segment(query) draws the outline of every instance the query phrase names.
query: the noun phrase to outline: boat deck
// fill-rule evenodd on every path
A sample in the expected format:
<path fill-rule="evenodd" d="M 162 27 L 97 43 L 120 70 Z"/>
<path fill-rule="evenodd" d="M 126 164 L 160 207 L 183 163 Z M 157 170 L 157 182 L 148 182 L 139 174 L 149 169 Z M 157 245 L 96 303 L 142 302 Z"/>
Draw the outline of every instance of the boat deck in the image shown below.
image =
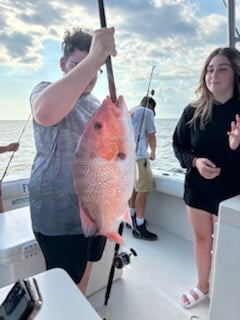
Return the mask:
<path fill-rule="evenodd" d="M 121 278 L 113 283 L 109 300 L 107 306 L 104 307 L 105 294 L 106 290 L 104 289 L 94 294 L 88 298 L 94 308 L 109 312 L 111 320 L 137 320 L 157 320 L 161 319 L 166 320 L 184 320 L 193 319 L 208 320 L 208 313 L 209 299 L 203 302 L 191 309 L 184 309 L 179 302 L 182 293 L 194 286 L 196 282 L 196 273 L 193 252 L 193 243 L 155 226 L 149 225 L 149 229 L 159 235 L 158 241 L 146 241 L 133 238 L 131 230 L 125 227 L 123 233 L 126 245 L 121 249 L 128 252 L 132 248 L 138 253 L 137 257 L 131 256 L 131 263 L 123 269 L 123 274 Z"/>

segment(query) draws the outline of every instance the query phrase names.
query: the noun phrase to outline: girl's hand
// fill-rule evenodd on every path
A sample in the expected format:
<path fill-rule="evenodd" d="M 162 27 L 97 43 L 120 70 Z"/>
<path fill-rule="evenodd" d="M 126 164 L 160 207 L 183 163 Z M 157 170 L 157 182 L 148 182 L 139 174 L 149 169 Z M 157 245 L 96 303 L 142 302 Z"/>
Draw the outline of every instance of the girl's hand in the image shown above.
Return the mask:
<path fill-rule="evenodd" d="M 197 158 L 195 162 L 195 166 L 199 172 L 202 177 L 206 179 L 213 179 L 219 175 L 221 170 L 220 168 L 216 167 L 216 166 L 213 162 L 206 158 Z"/>
<path fill-rule="evenodd" d="M 236 117 L 236 121 L 232 121 L 231 124 L 231 131 L 227 132 L 227 133 L 229 136 L 229 145 L 232 150 L 236 150 L 240 144 L 240 117 L 237 113 Z"/>

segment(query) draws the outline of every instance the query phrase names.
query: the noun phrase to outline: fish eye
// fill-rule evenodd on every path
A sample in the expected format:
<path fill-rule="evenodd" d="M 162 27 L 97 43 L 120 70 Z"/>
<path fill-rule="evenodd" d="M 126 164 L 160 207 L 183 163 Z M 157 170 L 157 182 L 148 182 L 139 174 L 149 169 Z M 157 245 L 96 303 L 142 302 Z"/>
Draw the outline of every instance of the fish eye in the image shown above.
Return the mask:
<path fill-rule="evenodd" d="M 118 155 L 117 155 L 119 159 L 124 160 L 126 158 L 126 154 L 122 152 L 119 152 Z"/>
<path fill-rule="evenodd" d="M 94 127 L 96 130 L 100 130 L 102 128 L 102 124 L 100 122 L 96 122 L 94 123 Z"/>

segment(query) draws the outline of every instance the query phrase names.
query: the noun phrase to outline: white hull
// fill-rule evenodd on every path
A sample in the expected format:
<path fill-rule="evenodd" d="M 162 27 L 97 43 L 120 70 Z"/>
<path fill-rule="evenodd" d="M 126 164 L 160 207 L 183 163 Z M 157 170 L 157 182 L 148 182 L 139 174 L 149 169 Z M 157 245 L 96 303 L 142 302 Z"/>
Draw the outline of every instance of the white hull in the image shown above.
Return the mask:
<path fill-rule="evenodd" d="M 240 284 L 239 270 L 240 260 L 240 196 L 231 199 L 222 203 L 220 211 L 220 221 L 216 228 L 211 285 L 211 301 L 207 300 L 191 310 L 185 310 L 179 305 L 180 294 L 196 285 L 196 273 L 193 252 L 192 231 L 185 210 L 185 206 L 182 199 L 183 187 L 183 175 L 159 171 L 155 173 L 156 190 L 149 195 L 146 212 L 146 217 L 149 224 L 149 229 L 157 233 L 159 237 L 158 241 L 151 242 L 133 239 L 130 229 L 124 228 L 124 236 L 126 245 L 119 250 L 129 252 L 130 248 L 136 249 L 138 257 L 131 256 L 131 263 L 122 270 L 116 269 L 115 280 L 107 306 L 113 320 L 127 319 L 160 319 L 188 319 L 193 315 L 198 316 L 202 320 L 226 320 L 226 314 L 231 314 L 233 319 L 239 318 Z M 28 193 L 28 177 L 17 178 L 11 179 L 3 184 L 3 205 L 10 210 L 0 215 L 1 240 L 0 261 L 0 287 L 13 282 L 19 277 L 25 277 L 43 271 L 45 268 L 41 252 L 32 234 L 28 206 L 17 210 L 16 207 L 27 203 Z M 114 252 L 114 243 L 108 243 L 103 259 L 95 265 L 88 290 L 87 295 L 90 302 L 96 308 L 104 305 L 106 286 Z M 10 231 L 15 235 L 10 237 Z"/>

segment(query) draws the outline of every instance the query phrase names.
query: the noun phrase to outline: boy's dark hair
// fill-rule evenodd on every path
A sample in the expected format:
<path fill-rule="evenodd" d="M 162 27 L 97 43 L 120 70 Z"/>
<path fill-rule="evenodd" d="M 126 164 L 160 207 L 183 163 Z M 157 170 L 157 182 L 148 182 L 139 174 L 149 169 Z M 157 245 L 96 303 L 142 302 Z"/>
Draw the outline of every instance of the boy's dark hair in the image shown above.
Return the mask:
<path fill-rule="evenodd" d="M 141 105 L 145 107 L 147 107 L 151 104 L 153 109 L 154 109 L 156 105 L 156 101 L 151 97 L 145 96 L 141 101 Z"/>
<path fill-rule="evenodd" d="M 141 103 L 140 101 L 141 106 L 146 107 L 153 111 L 155 117 L 156 113 L 155 112 L 156 101 L 151 97 L 146 96 L 142 98 Z"/>
<path fill-rule="evenodd" d="M 92 35 L 89 33 L 84 31 L 80 28 L 73 28 L 71 33 L 68 29 L 65 33 L 62 44 L 62 47 L 64 58 L 68 58 L 74 51 L 75 49 L 79 49 L 80 51 L 89 52 L 91 44 L 92 39 Z"/>

